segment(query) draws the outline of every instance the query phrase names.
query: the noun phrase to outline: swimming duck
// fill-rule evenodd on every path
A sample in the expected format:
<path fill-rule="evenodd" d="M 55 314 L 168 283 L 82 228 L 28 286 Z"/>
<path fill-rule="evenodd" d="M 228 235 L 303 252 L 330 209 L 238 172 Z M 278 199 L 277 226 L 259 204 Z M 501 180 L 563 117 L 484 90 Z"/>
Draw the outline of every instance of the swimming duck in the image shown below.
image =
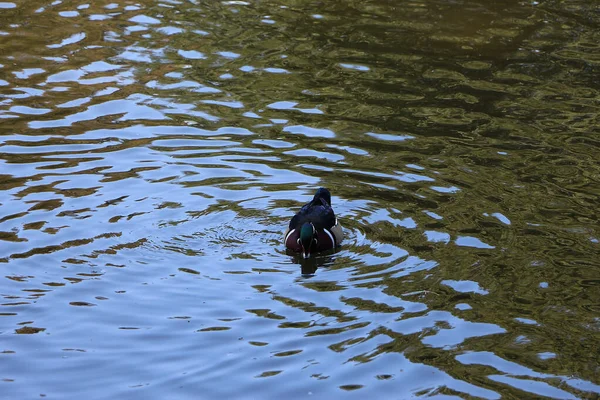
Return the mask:
<path fill-rule="evenodd" d="M 343 231 L 341 226 L 338 222 L 334 212 L 331 206 L 331 195 L 328 189 L 323 188 L 319 188 L 311 201 L 305 204 L 295 216 L 291 219 L 288 229 L 285 234 L 284 239 L 286 248 L 296 252 L 301 252 L 304 258 L 309 258 L 311 253 L 318 252 L 335 248 L 339 246 L 343 238 Z"/>

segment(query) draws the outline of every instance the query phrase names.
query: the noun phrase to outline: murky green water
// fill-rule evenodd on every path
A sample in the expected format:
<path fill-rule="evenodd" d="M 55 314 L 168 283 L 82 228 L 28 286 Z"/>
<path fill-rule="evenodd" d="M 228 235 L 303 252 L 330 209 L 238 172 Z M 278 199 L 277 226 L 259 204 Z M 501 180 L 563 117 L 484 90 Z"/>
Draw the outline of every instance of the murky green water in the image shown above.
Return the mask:
<path fill-rule="evenodd" d="M 600 280 L 598 206 L 600 188 L 600 9 L 595 1 L 238 1 L 39 1 L 0 2 L 0 395 L 1 399 L 66 398 L 442 398 L 598 398 L 600 394 Z M 321 255 L 303 269 L 318 268 L 313 276 L 304 276 L 296 260 L 285 254 L 281 237 L 291 216 L 321 185 L 332 189 L 334 208 L 346 228 L 347 239 L 338 253 Z"/>

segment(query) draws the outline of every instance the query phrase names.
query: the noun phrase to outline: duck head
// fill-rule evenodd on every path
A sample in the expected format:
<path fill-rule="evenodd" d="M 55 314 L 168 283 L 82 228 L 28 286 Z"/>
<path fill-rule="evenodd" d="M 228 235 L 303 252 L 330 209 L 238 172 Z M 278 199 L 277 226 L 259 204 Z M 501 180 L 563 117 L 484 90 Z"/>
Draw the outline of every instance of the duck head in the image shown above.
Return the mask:
<path fill-rule="evenodd" d="M 313 224 L 309 222 L 307 222 L 302 225 L 300 232 L 300 236 L 299 240 L 302 247 L 302 252 L 303 258 L 310 258 L 310 250 L 312 245 L 317 243 L 316 230 Z"/>

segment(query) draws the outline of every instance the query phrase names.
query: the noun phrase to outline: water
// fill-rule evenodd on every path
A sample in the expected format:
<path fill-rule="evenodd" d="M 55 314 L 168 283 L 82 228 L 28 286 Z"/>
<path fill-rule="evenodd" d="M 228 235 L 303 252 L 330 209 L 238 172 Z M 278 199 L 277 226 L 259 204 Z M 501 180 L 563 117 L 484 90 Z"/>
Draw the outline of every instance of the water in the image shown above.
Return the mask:
<path fill-rule="evenodd" d="M 368 1 L 353 2 L 213 1 L 43 1 L 0 2 L 0 269 L 0 395 L 1 399 L 62 398 L 412 398 L 597 398 L 600 394 L 600 278 L 598 217 L 599 180 L 600 18 L 595 1 Z M 347 238 L 342 248 L 301 265 L 283 249 L 282 236 L 290 217 L 321 186 L 328 187 Z"/>

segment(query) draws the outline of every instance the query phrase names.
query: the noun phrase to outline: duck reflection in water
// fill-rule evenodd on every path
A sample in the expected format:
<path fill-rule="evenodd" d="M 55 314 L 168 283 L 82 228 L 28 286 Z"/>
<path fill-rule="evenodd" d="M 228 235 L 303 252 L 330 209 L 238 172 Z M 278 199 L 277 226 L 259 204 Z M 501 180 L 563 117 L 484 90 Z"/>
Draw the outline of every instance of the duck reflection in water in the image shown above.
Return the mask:
<path fill-rule="evenodd" d="M 301 269 L 301 275 L 306 278 L 310 277 L 315 275 L 318 268 L 325 267 L 333 264 L 335 257 L 330 255 L 322 256 L 324 255 L 315 256 L 308 258 L 304 258 L 296 253 L 292 253 L 288 251 L 288 255 L 289 254 L 294 256 L 293 262 L 300 265 Z"/>

